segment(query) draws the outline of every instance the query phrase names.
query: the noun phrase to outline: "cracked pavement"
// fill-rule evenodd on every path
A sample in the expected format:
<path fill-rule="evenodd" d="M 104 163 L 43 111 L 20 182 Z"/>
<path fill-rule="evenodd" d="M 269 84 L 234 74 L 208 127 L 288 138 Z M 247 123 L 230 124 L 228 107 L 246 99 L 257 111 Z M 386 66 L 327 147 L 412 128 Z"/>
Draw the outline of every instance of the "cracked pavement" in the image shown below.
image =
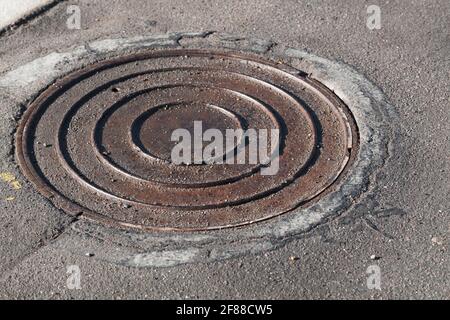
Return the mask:
<path fill-rule="evenodd" d="M 101 250 L 114 256 L 115 239 L 106 237 L 103 242 L 91 247 L 82 247 L 89 241 L 90 233 L 78 243 L 86 254 L 72 250 L 71 234 L 75 220 L 56 209 L 40 195 L 21 173 L 14 156 L 14 136 L 18 120 L 28 104 L 20 102 L 17 109 L 18 96 L 28 92 L 9 93 L 0 89 L 0 215 L 0 298 L 107 299 L 348 299 L 449 299 L 450 171 L 450 96 L 449 92 L 450 48 L 450 3 L 446 1 L 378 1 L 381 11 L 381 30 L 368 30 L 366 8 L 372 1 L 322 1 L 318 4 L 307 1 L 172 1 L 85 1 L 60 1 L 43 12 L 26 19 L 14 28 L 0 33 L 0 76 L 52 52 L 66 52 L 101 39 L 128 38 L 185 31 L 212 31 L 272 41 L 352 66 L 382 90 L 399 116 L 394 125 L 399 133 L 389 144 L 390 156 L 369 184 L 368 189 L 347 211 L 307 232 L 299 234 L 268 248 L 244 253 L 229 259 L 190 263 L 167 267 L 134 268 L 101 259 Z M 81 14 L 81 30 L 67 29 L 67 5 L 79 5 Z M 366 268 L 377 264 L 381 271 L 381 290 L 368 290 Z M 81 269 L 81 290 L 67 289 L 67 267 L 75 264 Z"/>

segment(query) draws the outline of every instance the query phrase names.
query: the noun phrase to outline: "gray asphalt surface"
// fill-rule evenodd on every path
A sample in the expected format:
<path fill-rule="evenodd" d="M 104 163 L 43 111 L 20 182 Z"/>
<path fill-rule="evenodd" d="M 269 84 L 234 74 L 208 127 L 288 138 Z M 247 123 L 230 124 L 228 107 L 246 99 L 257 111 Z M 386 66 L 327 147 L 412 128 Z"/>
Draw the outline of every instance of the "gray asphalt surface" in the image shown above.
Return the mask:
<path fill-rule="evenodd" d="M 0 144 L 0 172 L 13 174 L 22 187 L 14 188 L 14 181 L 4 175 L 0 183 L 0 298 L 151 298 L 155 299 L 184 298 L 222 299 L 245 298 L 275 299 L 426 298 L 450 299 L 449 241 L 450 237 L 450 95 L 449 91 L 450 51 L 450 1 L 445 1 L 332 1 L 137 1 L 70 1 L 81 8 L 81 30 L 69 30 L 66 25 L 68 2 L 62 1 L 54 7 L 15 28 L 0 34 L 0 74 L 5 73 L 39 57 L 55 51 L 62 52 L 97 39 L 137 36 L 170 32 L 211 30 L 271 40 L 351 65 L 382 89 L 399 115 L 397 126 L 400 133 L 390 145 L 391 155 L 362 198 L 343 214 L 305 234 L 299 235 L 278 249 L 215 262 L 186 264 L 167 268 L 132 268 L 109 263 L 100 259 L 74 253 L 64 249 L 64 229 L 72 221 L 42 198 L 23 177 L 15 164 L 11 144 L 17 121 L 14 117 L 1 117 L 0 133 L 9 143 Z M 377 3 L 381 9 L 381 30 L 371 30 L 366 27 L 366 6 Z M 381 267 L 381 290 L 369 290 L 366 285 L 368 267 L 375 264 Z M 81 272 L 81 290 L 67 289 L 67 268 L 71 265 L 79 265 Z M 10 114 L 13 98 L 0 91 L 0 108 L 3 114 Z M 104 247 L 113 245 L 105 240 Z M 372 254 L 380 258 L 371 260 Z M 88 248 L 95 251 L 103 248 Z"/>

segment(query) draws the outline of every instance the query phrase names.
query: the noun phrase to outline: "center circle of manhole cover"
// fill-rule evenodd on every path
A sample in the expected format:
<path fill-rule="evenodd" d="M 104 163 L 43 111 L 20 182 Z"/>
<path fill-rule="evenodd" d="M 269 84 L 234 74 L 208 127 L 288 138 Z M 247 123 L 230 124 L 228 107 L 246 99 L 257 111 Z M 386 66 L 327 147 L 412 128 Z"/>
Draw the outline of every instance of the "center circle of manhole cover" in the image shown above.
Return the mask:
<path fill-rule="evenodd" d="M 341 100 L 322 84 L 289 65 L 251 54 L 228 51 L 193 49 L 162 49 L 124 56 L 93 64 L 58 81 L 42 93 L 28 108 L 18 129 L 16 143 L 18 160 L 26 176 L 58 207 L 69 213 L 105 223 L 148 230 L 209 230 L 244 225 L 270 218 L 310 204 L 331 190 L 333 185 L 348 168 L 356 152 L 358 140 L 356 126 L 351 113 Z M 192 133 L 197 122 L 202 124 L 201 130 L 215 129 L 224 134 L 230 129 L 240 133 L 253 129 L 280 132 L 276 139 L 280 155 L 271 163 L 204 163 L 192 165 L 172 163 L 170 156 L 175 144 L 171 138 L 173 131 L 180 128 Z M 250 143 L 239 133 L 223 153 L 235 153 L 237 144 L 242 144 L 246 155 L 250 157 Z M 262 170 L 276 164 L 275 174 L 262 174 Z"/>

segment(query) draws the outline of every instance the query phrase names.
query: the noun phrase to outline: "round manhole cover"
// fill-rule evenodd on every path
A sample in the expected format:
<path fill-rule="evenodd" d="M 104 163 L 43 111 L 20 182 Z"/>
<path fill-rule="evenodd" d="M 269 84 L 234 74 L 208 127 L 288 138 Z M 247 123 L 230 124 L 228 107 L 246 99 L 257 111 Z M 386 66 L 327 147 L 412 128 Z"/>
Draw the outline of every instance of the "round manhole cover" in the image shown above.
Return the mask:
<path fill-rule="evenodd" d="M 207 230 L 243 225 L 270 218 L 315 201 L 329 190 L 347 168 L 356 151 L 358 141 L 354 120 L 347 108 L 329 89 L 293 67 L 255 55 L 228 51 L 193 49 L 163 49 L 125 56 L 97 63 L 59 80 L 40 95 L 27 110 L 17 133 L 17 156 L 26 176 L 36 184 L 40 192 L 65 211 L 103 222 L 149 230 Z M 229 132 L 235 133 L 232 143 L 223 148 L 224 161 L 192 163 L 173 163 L 171 156 L 177 144 L 172 135 L 178 128 L 195 135 L 197 129 L 203 134 L 212 129 L 224 136 Z M 244 160 L 252 158 L 249 132 L 278 132 L 275 143 L 279 153 L 278 157 L 272 154 L 271 163 L 255 163 L 248 161 L 228 163 L 225 155 L 237 155 L 238 146 L 243 150 Z M 271 174 L 261 174 L 264 169 L 276 168 Z M 201 142 L 200 150 L 207 148 L 208 142 Z M 271 147 L 275 146 L 269 135 L 266 139 Z M 193 154 L 197 151 L 194 140 Z"/>

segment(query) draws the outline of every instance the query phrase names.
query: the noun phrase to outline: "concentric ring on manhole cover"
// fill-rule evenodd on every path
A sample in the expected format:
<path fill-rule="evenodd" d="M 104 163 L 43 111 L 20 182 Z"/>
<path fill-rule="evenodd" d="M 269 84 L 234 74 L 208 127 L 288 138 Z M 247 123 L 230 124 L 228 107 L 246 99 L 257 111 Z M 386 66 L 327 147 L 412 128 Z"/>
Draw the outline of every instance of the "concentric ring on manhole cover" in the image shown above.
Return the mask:
<path fill-rule="evenodd" d="M 327 192 L 351 162 L 357 147 L 356 125 L 346 106 L 327 88 L 295 68 L 254 55 L 228 51 L 193 49 L 163 49 L 125 56 L 97 63 L 59 80 L 40 95 L 27 110 L 18 130 L 16 142 L 19 162 L 27 177 L 37 185 L 38 189 L 58 207 L 70 213 L 106 223 L 149 230 L 208 230 L 243 225 L 270 218 L 308 204 Z M 191 128 L 194 121 L 202 121 L 204 129 L 280 129 L 280 152 L 278 173 L 274 175 L 261 175 L 261 165 L 252 164 L 232 165 L 223 164 L 177 165 L 170 162 L 171 132 L 178 128 Z"/>

